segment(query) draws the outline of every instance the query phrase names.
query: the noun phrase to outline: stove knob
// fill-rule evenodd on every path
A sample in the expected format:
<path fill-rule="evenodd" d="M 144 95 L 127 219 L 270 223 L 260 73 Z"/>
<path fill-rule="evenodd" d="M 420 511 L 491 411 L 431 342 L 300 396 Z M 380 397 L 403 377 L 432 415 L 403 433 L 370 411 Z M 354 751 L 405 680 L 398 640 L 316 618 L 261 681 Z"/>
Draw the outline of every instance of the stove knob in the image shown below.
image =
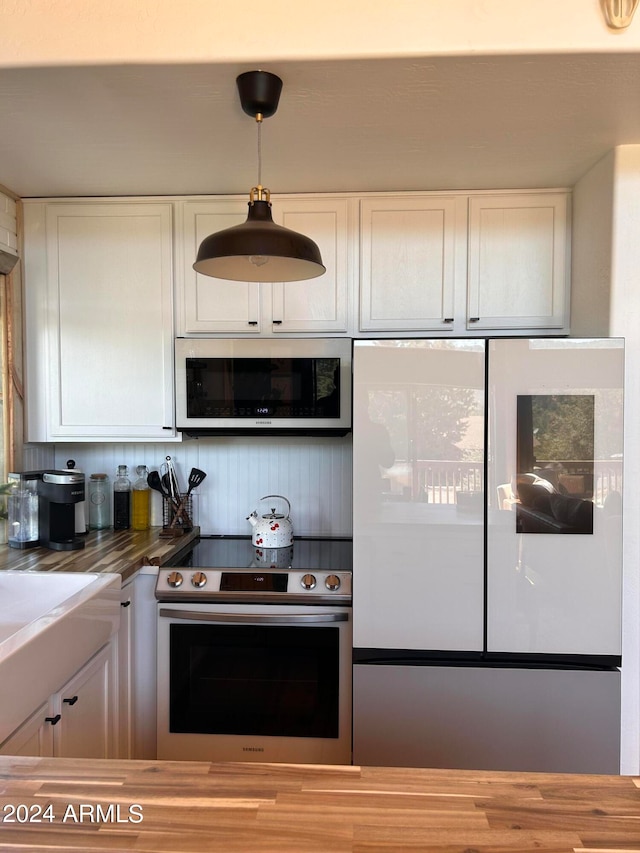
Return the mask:
<path fill-rule="evenodd" d="M 207 577 L 205 573 L 199 571 L 194 573 L 191 579 L 192 585 L 197 588 L 203 588 L 207 582 Z"/>
<path fill-rule="evenodd" d="M 307 573 L 301 579 L 301 584 L 303 588 L 309 590 L 315 588 L 316 584 L 316 579 L 314 575 Z"/>
<path fill-rule="evenodd" d="M 180 587 L 183 582 L 183 577 L 180 572 L 172 571 L 167 577 L 167 582 L 170 587 L 175 588 Z"/>
<path fill-rule="evenodd" d="M 325 585 L 328 590 L 334 591 L 340 588 L 341 582 L 339 577 L 334 574 L 330 574 L 325 580 Z"/>

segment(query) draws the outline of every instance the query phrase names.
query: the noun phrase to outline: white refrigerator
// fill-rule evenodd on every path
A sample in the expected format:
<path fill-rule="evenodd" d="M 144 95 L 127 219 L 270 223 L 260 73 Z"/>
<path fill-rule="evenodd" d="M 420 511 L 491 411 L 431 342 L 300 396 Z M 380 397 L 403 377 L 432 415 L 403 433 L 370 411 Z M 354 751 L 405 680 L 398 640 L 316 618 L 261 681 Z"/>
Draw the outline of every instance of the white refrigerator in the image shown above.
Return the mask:
<path fill-rule="evenodd" d="M 623 340 L 617 339 L 539 339 L 359 340 L 354 342 L 353 472 L 354 476 L 354 763 L 365 764 L 570 772 L 618 772 L 620 732 Z"/>

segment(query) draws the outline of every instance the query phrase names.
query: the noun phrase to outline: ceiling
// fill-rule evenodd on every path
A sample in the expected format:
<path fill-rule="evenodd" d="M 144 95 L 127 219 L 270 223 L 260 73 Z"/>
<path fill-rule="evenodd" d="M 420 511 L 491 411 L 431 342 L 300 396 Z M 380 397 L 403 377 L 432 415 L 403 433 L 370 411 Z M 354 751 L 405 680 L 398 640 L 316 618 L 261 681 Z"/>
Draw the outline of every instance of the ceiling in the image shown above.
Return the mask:
<path fill-rule="evenodd" d="M 640 142 L 640 55 L 632 54 L 477 56 L 271 63 L 266 69 L 280 75 L 285 83 L 278 112 L 264 123 L 262 135 L 263 183 L 274 192 L 392 191 L 570 186 L 613 146 Z M 232 64 L 182 65 L 14 68 L 0 70 L 0 184 L 22 197 L 53 196 L 244 194 L 257 182 L 257 132 L 255 122 L 241 111 L 235 84 L 237 74 L 253 68 Z"/>

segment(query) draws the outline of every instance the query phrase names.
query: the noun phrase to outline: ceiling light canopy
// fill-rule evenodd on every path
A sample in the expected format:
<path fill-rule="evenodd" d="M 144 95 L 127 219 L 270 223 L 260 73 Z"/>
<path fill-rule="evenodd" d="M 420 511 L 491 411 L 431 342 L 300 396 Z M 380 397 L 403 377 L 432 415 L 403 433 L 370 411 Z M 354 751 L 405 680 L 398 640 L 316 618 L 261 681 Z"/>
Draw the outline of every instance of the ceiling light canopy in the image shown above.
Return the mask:
<path fill-rule="evenodd" d="M 261 133 L 262 121 L 276 113 L 283 81 L 274 74 L 262 71 L 252 71 L 240 75 L 236 80 L 243 111 L 256 119 L 258 127 L 258 184 L 250 190 L 247 220 L 241 224 L 215 233 L 204 239 L 200 246 L 193 268 L 199 273 L 218 278 L 239 281 L 275 282 L 304 280 L 322 275 L 325 271 L 318 246 L 310 238 L 274 223 L 271 212 L 270 191 L 261 185 Z"/>

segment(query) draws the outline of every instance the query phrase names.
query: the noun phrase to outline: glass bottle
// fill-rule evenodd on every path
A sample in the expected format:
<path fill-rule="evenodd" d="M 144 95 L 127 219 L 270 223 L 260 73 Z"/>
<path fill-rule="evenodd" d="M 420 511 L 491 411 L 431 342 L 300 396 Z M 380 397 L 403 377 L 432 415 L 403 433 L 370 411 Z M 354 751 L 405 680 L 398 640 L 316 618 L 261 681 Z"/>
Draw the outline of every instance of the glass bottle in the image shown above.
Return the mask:
<path fill-rule="evenodd" d="M 8 543 L 10 547 L 22 549 L 34 547 L 39 544 L 38 515 L 38 498 L 35 480 L 26 480 L 21 477 L 16 481 L 14 487 L 8 496 Z"/>
<path fill-rule="evenodd" d="M 145 530 L 149 528 L 150 524 L 150 489 L 147 482 L 148 470 L 145 465 L 138 465 L 136 468 L 136 473 L 138 477 L 134 483 L 132 489 L 132 528 L 135 530 Z"/>
<path fill-rule="evenodd" d="M 95 473 L 90 475 L 89 480 L 89 528 L 93 530 L 99 530 L 109 528 L 111 524 L 111 517 L 110 509 L 111 501 L 109 477 L 104 473 Z"/>
<path fill-rule="evenodd" d="M 113 487 L 113 505 L 114 509 L 113 524 L 114 530 L 130 529 L 131 523 L 131 483 L 128 476 L 128 468 L 125 464 L 117 467 L 117 472 Z"/>

